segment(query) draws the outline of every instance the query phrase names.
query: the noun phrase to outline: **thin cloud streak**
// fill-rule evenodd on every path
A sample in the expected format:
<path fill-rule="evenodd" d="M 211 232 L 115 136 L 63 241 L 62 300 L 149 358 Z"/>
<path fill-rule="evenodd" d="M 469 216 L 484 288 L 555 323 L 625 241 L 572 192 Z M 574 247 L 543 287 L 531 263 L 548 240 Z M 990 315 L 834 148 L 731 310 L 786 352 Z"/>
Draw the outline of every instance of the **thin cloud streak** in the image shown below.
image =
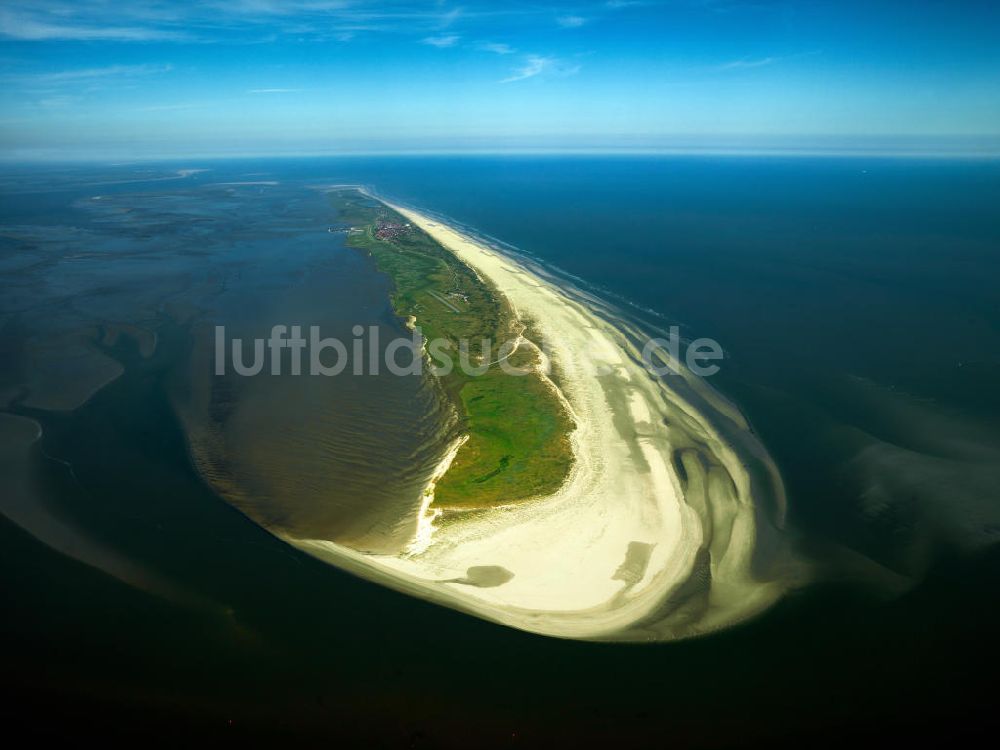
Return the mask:
<path fill-rule="evenodd" d="M 225 34 L 267 30 L 269 36 L 292 36 L 349 41 L 357 32 L 389 32 L 415 35 L 440 33 L 464 18 L 480 16 L 487 13 L 467 13 L 461 8 L 429 8 L 418 3 L 402 3 L 390 5 L 372 0 L 229 0 L 177 6 L 141 0 L 113 4 L 98 0 L 80 0 L 72 3 L 61 0 L 2 0 L 5 7 L 0 8 L 0 37 L 25 41 L 46 41 L 51 40 L 137 42 L 169 41 L 184 42 L 210 42 Z M 491 10 L 488 15 L 502 14 Z"/>
<path fill-rule="evenodd" d="M 501 80 L 500 83 L 509 83 L 527 79 L 541 74 L 552 62 L 551 58 L 547 58 L 539 56 L 529 56 L 525 65 L 509 77 Z"/>
<path fill-rule="evenodd" d="M 767 57 L 754 59 L 744 58 L 736 60 L 717 66 L 715 70 L 726 70 L 756 68 L 763 67 L 774 63 L 782 58 L 769 56 Z"/>
<path fill-rule="evenodd" d="M 77 41 L 181 41 L 189 38 L 186 34 L 157 28 L 116 26 L 99 26 L 57 24 L 40 21 L 26 15 L 4 10 L 0 12 L 0 37 L 25 41 L 68 40 Z"/>
<path fill-rule="evenodd" d="M 168 64 L 160 65 L 145 64 L 141 65 L 116 65 L 103 67 L 60 71 L 45 73 L 17 74 L 2 77 L 4 81 L 30 85 L 55 85 L 86 82 L 111 78 L 121 78 L 151 75 L 169 72 L 174 68 Z"/>
<path fill-rule="evenodd" d="M 515 48 L 508 44 L 491 42 L 483 42 L 478 45 L 478 49 L 501 55 L 507 55 L 516 52 Z"/>
<path fill-rule="evenodd" d="M 452 47 L 459 41 L 460 37 L 457 35 L 442 35 L 438 36 L 430 36 L 420 40 L 423 44 L 439 48 L 447 48 Z"/>
<path fill-rule="evenodd" d="M 544 74 L 552 74 L 564 77 L 576 74 L 580 69 L 580 65 L 566 65 L 556 58 L 551 56 L 529 55 L 523 66 L 514 71 L 512 75 L 499 82 L 505 84 L 528 79 Z"/>

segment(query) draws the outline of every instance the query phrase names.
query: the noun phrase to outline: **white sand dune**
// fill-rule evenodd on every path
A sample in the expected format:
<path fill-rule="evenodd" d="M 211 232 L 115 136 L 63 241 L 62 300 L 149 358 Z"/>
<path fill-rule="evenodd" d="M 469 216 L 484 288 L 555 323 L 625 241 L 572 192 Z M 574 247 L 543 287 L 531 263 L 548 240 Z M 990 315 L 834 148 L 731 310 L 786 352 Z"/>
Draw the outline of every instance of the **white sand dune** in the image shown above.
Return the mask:
<path fill-rule="evenodd" d="M 578 425 L 571 438 L 576 464 L 564 485 L 553 496 L 484 513 L 445 515 L 423 506 L 413 545 L 398 556 L 367 555 L 327 540 L 289 539 L 294 545 L 332 563 L 392 587 L 520 629 L 554 636 L 587 639 L 664 640 L 697 635 L 746 619 L 776 600 L 787 587 L 787 560 L 778 530 L 782 503 L 780 478 L 736 410 L 691 375 L 674 376 L 675 385 L 649 374 L 637 353 L 638 332 L 604 314 L 584 296 L 552 281 L 529 264 L 415 210 L 391 206 L 455 254 L 504 295 L 514 310 L 540 331 L 559 374 L 559 385 Z"/>

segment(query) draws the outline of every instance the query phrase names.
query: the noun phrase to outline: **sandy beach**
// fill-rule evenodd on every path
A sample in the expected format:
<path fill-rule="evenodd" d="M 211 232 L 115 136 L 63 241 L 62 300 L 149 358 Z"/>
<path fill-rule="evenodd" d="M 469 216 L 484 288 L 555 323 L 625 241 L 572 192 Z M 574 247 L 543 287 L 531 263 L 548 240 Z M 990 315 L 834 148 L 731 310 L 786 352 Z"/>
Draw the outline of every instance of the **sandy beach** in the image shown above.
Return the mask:
<path fill-rule="evenodd" d="M 754 497 L 762 482 L 749 467 L 756 463 L 770 476 L 769 501 L 780 505 L 780 479 L 736 410 L 689 374 L 680 378 L 681 390 L 650 374 L 639 358 L 636 333 L 602 315 L 600 309 L 508 254 L 420 212 L 400 206 L 390 206 L 455 254 L 508 300 L 515 313 L 543 336 L 558 375 L 559 390 L 577 423 L 571 437 L 575 462 L 572 472 L 557 493 L 536 500 L 473 514 L 435 512 L 432 502 L 421 507 L 412 544 L 399 556 L 367 555 L 323 539 L 287 539 L 300 548 L 347 569 L 403 591 L 521 629 L 558 637 L 623 640 L 666 640 L 697 635 L 746 619 L 775 601 L 787 587 L 779 576 L 759 572 L 762 515 Z M 699 392 L 699 410 L 680 394 Z M 775 536 L 772 528 L 766 536 L 772 546 Z M 739 454 L 730 434 L 738 434 Z"/>

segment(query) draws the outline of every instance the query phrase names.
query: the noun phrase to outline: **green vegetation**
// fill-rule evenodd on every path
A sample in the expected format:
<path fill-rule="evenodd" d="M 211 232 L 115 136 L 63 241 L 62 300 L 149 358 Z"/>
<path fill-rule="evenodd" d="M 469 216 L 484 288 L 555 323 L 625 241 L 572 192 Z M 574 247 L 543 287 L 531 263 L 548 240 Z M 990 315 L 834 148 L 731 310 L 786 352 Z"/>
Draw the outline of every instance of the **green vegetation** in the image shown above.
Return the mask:
<path fill-rule="evenodd" d="M 435 491 L 435 505 L 445 508 L 484 508 L 518 501 L 555 491 L 565 478 L 573 461 L 568 436 L 574 424 L 550 386 L 534 372 L 522 376 L 510 375 L 494 362 L 480 375 L 467 375 L 457 366 L 459 346 L 468 346 L 468 361 L 474 366 L 485 364 L 479 355 L 483 338 L 493 342 L 492 360 L 498 359 L 501 344 L 515 341 L 526 329 L 514 317 L 505 300 L 461 261 L 418 228 L 409 226 L 403 217 L 355 190 L 344 189 L 331 194 L 340 221 L 355 228 L 348 235 L 348 245 L 368 252 L 394 283 L 392 302 L 395 312 L 402 317 L 414 316 L 426 340 L 442 339 L 450 343 L 447 353 L 457 365 L 440 381 L 461 415 L 463 433 L 470 435 Z M 520 346 L 507 359 L 514 367 L 530 369 L 537 364 L 537 351 L 529 344 Z"/>

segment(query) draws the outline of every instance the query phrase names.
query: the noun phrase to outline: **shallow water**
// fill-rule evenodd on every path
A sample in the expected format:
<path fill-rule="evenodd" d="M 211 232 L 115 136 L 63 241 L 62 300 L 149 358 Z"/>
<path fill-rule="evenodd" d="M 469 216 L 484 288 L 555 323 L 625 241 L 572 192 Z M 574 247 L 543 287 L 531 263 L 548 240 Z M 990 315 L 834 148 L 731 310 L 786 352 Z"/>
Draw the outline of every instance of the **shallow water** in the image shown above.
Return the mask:
<path fill-rule="evenodd" d="M 68 699 L 91 702 L 96 717 L 130 703 L 124 722 L 147 723 L 152 709 L 211 732 L 229 718 L 262 732 L 291 721 L 308 734 L 384 737 L 390 742 L 479 740 L 498 745 L 511 737 L 662 738 L 663 733 L 709 744 L 803 732 L 848 717 L 886 733 L 915 722 L 986 715 L 1000 613 L 993 543 L 998 532 L 1000 321 L 1000 234 L 991 207 L 1000 204 L 1000 170 L 993 162 L 781 159 L 360 158 L 163 165 L 153 167 L 9 169 L 3 180 L 0 283 L 0 392 L 12 411 L 41 421 L 46 438 L 3 475 L 44 503 L 28 531 L 9 521 L 0 528 L 9 614 L 3 626 L 21 696 L 46 712 Z M 211 345 L 208 326 L 219 319 L 248 334 L 322 313 L 334 328 L 364 320 L 393 329 L 385 281 L 327 230 L 318 195 L 296 183 L 362 182 L 393 198 L 440 213 L 513 245 L 594 285 L 653 327 L 680 322 L 688 336 L 714 336 L 729 355 L 713 384 L 739 405 L 777 462 L 787 485 L 789 524 L 822 580 L 744 628 L 701 641 L 639 651 L 535 639 L 376 588 L 308 559 L 267 535 L 214 495 L 192 468 L 183 428 L 215 418 L 190 367 Z M 289 508 L 272 523 L 322 525 L 331 534 L 363 540 L 369 528 L 398 527 L 403 511 L 367 500 L 420 485 L 421 446 L 434 445 L 446 415 L 431 419 L 417 383 L 408 394 L 365 381 L 357 391 L 250 378 L 216 448 L 240 457 L 243 501 L 320 493 L 325 501 Z M 108 380 L 109 362 L 124 372 L 73 412 L 49 412 L 46 405 L 77 404 Z M 386 458 L 368 475 L 353 457 L 374 449 Z M 348 439 L 351 433 L 373 435 L 371 424 L 391 425 L 375 446 Z M 159 178 L 173 167 L 212 169 L 179 181 Z M 209 187 L 215 182 L 274 179 L 280 186 Z M 39 400 L 23 402 L 29 384 Z"/>

